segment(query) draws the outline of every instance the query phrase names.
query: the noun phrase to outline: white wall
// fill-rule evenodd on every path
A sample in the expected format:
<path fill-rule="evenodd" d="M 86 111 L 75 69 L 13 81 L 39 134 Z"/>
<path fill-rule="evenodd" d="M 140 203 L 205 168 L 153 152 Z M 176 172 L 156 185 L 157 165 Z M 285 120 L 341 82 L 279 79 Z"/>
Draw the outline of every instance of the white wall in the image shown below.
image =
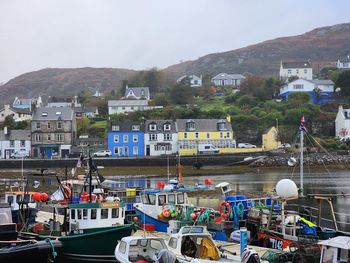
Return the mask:
<path fill-rule="evenodd" d="M 149 133 L 145 133 L 144 137 L 145 145 L 145 156 L 147 152 L 146 153 L 147 145 L 151 146 L 150 147 L 150 156 L 159 156 L 165 154 L 169 154 L 176 153 L 178 150 L 178 137 L 177 133 L 172 133 L 172 140 L 164 140 L 164 133 L 158 133 L 157 136 L 157 140 L 153 141 L 150 141 L 149 138 Z M 155 149 L 155 145 L 157 145 L 157 143 L 169 143 L 172 145 L 172 149 L 171 151 L 167 151 L 163 150 L 157 151 Z"/>
<path fill-rule="evenodd" d="M 285 69 L 281 67 L 280 70 L 280 78 L 285 79 L 286 79 L 292 76 L 297 76 L 297 77 L 309 80 L 312 80 L 313 78 L 312 68 L 308 68 L 292 69 L 285 68 L 287 69 Z"/>
<path fill-rule="evenodd" d="M 0 152 L 1 150 L 0 158 L 5 158 L 5 150 L 10 150 L 12 154 L 13 153 L 20 150 L 21 149 L 25 149 L 29 154 L 30 156 L 31 146 L 31 142 L 30 140 L 26 140 L 25 142 L 25 146 L 23 147 L 20 146 L 21 141 L 19 140 L 14 141 L 14 147 L 10 147 L 10 141 L 8 140 L 4 140 L 6 141 L 0 141 Z"/>

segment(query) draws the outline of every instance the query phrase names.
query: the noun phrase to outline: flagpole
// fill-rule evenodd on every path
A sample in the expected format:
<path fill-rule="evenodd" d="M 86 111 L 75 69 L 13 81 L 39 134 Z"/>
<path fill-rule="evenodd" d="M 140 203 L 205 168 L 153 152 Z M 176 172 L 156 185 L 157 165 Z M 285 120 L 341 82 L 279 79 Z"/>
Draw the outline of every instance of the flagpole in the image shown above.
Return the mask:
<path fill-rule="evenodd" d="M 302 116 L 300 126 L 300 193 L 302 197 L 303 195 L 303 160 L 304 138 L 304 128 L 305 120 L 304 116 Z"/>

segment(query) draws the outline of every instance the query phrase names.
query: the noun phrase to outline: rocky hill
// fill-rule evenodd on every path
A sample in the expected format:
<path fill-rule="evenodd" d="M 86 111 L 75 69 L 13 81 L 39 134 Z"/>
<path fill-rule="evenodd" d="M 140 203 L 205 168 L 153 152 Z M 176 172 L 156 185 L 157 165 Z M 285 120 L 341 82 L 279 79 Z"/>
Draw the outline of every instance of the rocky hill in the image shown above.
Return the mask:
<path fill-rule="evenodd" d="M 326 64 L 334 63 L 339 58 L 350 54 L 350 23 L 346 23 L 327 27 L 318 28 L 304 34 L 296 36 L 283 37 L 227 52 L 210 54 L 193 61 L 189 61 L 171 66 L 164 70 L 176 76 L 180 76 L 184 74 L 204 74 L 215 75 L 221 72 L 234 73 L 243 73 L 248 72 L 260 75 L 268 75 L 277 76 L 281 60 L 288 60 L 292 61 L 299 60 L 310 60 L 313 66 L 316 71 Z"/>
<path fill-rule="evenodd" d="M 274 39 L 257 44 L 227 52 L 210 54 L 193 61 L 189 61 L 171 66 L 163 70 L 163 73 L 168 76 L 168 82 L 173 81 L 178 77 L 184 74 L 208 74 L 212 76 L 221 72 L 234 73 L 250 73 L 260 75 L 265 75 L 278 76 L 280 60 L 310 60 L 316 72 L 324 65 L 333 63 L 339 58 L 350 54 L 350 23 L 346 23 L 327 27 L 318 28 L 301 35 Z M 124 69 L 102 68 L 87 68 L 65 69 L 50 68 L 24 74 L 13 79 L 0 87 L 0 105 L 6 101 L 11 102 L 15 96 L 28 97 L 36 96 L 39 94 L 43 96 L 62 96 L 62 94 L 69 96 L 77 94 L 80 91 L 85 89 L 104 91 L 114 89 L 121 87 L 122 80 L 131 78 L 137 71 Z"/>
<path fill-rule="evenodd" d="M 50 96 L 56 96 L 60 97 L 67 96 L 73 96 L 83 90 L 89 90 L 93 92 L 97 90 L 101 92 L 108 90 L 117 89 L 121 87 L 122 81 L 129 78 L 134 75 L 136 71 L 124 69 L 108 68 L 48 68 L 37 71 L 26 73 L 14 78 L 0 87 L 0 104 L 12 102 L 15 96 L 27 98 L 40 95 L 44 98 Z"/>

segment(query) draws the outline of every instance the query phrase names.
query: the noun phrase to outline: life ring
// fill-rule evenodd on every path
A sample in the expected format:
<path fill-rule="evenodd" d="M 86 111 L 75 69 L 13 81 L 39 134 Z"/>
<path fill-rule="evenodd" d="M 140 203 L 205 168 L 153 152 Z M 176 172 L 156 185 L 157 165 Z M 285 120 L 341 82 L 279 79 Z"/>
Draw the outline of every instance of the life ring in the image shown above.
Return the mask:
<path fill-rule="evenodd" d="M 230 204 L 226 201 L 225 201 L 221 203 L 219 208 L 219 212 L 221 216 L 221 217 L 228 218 L 231 212 L 231 208 Z"/>

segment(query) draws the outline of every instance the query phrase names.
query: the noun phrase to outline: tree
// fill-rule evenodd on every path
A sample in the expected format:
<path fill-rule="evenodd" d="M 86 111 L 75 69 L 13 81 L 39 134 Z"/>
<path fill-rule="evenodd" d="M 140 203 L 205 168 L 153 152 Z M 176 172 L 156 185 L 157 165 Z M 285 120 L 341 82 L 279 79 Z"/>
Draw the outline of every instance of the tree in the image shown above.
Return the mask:
<path fill-rule="evenodd" d="M 345 70 L 347 71 L 342 71 L 341 74 L 340 72 L 336 81 L 336 85 L 341 88 L 342 93 L 345 95 L 350 95 L 350 70 Z"/>
<path fill-rule="evenodd" d="M 310 97 L 308 93 L 302 92 L 294 92 L 296 93 L 291 93 L 288 97 L 288 104 L 291 105 L 292 108 L 297 108 L 301 107 L 307 103 L 311 102 L 310 101 Z"/>
<path fill-rule="evenodd" d="M 7 129 L 11 129 L 10 130 L 15 128 L 16 124 L 12 115 L 9 115 L 5 117 L 4 126 L 5 128 L 5 126 L 9 128 Z"/>
<path fill-rule="evenodd" d="M 181 105 L 188 104 L 192 104 L 193 102 L 194 89 L 187 85 L 184 85 L 182 82 L 177 84 L 170 89 L 170 98 L 173 104 L 177 104 Z"/>

